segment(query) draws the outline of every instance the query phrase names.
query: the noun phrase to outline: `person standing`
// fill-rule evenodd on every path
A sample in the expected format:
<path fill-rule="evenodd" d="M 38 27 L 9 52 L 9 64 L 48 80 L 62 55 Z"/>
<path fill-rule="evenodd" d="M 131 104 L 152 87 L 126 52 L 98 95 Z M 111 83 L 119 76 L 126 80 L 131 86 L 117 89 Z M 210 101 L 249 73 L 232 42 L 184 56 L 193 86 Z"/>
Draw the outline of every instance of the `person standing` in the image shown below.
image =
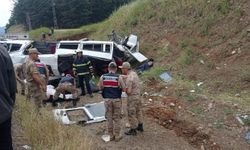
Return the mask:
<path fill-rule="evenodd" d="M 21 95 L 25 95 L 25 81 L 24 83 L 25 77 L 25 66 L 24 68 L 25 64 L 24 62 L 23 64 L 21 64 L 17 65 L 15 70 L 16 80 L 19 82 L 21 90 Z"/>
<path fill-rule="evenodd" d="M 117 73 L 116 75 L 117 67 L 116 63 L 112 62 L 108 65 L 108 69 L 109 73 L 105 74 L 100 77 L 100 81 L 99 85 L 101 90 L 102 90 L 102 96 L 104 99 L 106 110 L 107 126 L 108 132 L 111 138 L 111 140 L 119 141 L 122 137 L 120 134 L 121 126 L 121 111 L 122 107 L 121 94 L 125 87 L 125 85 L 121 77 Z"/>
<path fill-rule="evenodd" d="M 26 62 L 26 74 L 27 74 L 26 78 L 28 86 L 28 89 L 30 93 L 30 99 L 32 103 L 34 103 L 37 108 L 41 107 L 42 105 L 42 101 L 45 100 L 46 100 L 46 85 L 45 85 L 36 65 L 35 62 L 38 58 L 38 54 L 39 54 L 38 50 L 36 48 L 33 48 L 29 49 L 29 57 Z"/>
<path fill-rule="evenodd" d="M 71 93 L 73 97 L 72 96 L 73 102 L 73 106 L 76 106 L 76 102 L 78 99 L 78 92 L 75 86 L 75 81 L 73 77 L 69 74 L 65 75 L 67 76 L 62 77 L 62 79 L 61 79 L 54 95 L 53 96 L 53 101 L 57 100 L 59 96 L 62 93 L 65 97 L 65 92 L 69 92 Z"/>
<path fill-rule="evenodd" d="M 82 55 L 82 51 L 81 50 L 77 50 L 76 53 L 76 58 L 73 63 L 73 67 L 74 73 L 75 74 L 78 76 L 79 84 L 81 88 L 82 94 L 81 92 L 81 96 L 82 96 L 86 95 L 85 90 L 85 86 L 86 85 L 88 93 L 91 96 L 89 97 L 93 97 L 92 92 L 89 81 L 90 81 L 91 75 L 91 71 L 93 68 L 89 59 L 88 58 L 88 57 Z M 83 83 L 85 82 L 85 84 Z"/>
<path fill-rule="evenodd" d="M 4 47 L 0 46 L 0 62 L 1 66 L 0 73 L 0 120 L 0 149 L 8 150 L 12 150 L 13 149 L 12 145 L 11 128 L 11 118 L 16 96 L 16 82 L 14 69 L 13 64 L 9 55 L 7 51 Z"/>
<path fill-rule="evenodd" d="M 127 79 L 126 80 L 125 85 L 126 83 L 126 92 L 128 96 L 127 103 L 128 119 L 131 127 L 130 128 L 127 132 L 124 133 L 127 135 L 137 135 L 137 131 L 143 132 L 144 131 L 143 126 L 142 108 L 142 104 L 140 94 L 140 88 L 139 83 L 140 81 L 138 76 L 137 73 L 131 70 L 131 66 L 129 62 L 123 62 L 122 66 L 120 66 L 118 67 L 122 69 L 122 73 L 126 76 L 122 76 Z"/>

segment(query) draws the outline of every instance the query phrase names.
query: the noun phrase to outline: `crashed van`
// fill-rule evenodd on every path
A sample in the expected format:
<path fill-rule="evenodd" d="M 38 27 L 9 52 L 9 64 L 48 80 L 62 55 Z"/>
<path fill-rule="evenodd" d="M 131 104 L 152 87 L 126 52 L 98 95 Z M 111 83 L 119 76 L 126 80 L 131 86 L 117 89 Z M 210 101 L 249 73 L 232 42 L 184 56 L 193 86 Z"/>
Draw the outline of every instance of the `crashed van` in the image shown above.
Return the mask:
<path fill-rule="evenodd" d="M 40 60 L 51 68 L 51 70 L 56 77 L 61 75 L 63 73 L 72 73 L 72 66 L 74 59 L 76 56 L 76 50 L 81 50 L 84 55 L 88 56 L 95 70 L 94 70 L 96 74 L 100 75 L 107 72 L 107 67 L 109 62 L 114 61 L 120 66 L 124 61 L 131 61 L 135 60 L 140 63 L 146 61 L 147 59 L 144 55 L 139 52 L 139 43 L 136 35 L 131 35 L 125 38 L 121 38 L 116 35 L 113 31 L 110 37 L 110 41 L 105 41 L 85 40 L 87 39 L 76 41 L 61 41 L 56 44 L 53 42 L 38 42 L 30 40 L 12 40 L 0 41 L 0 44 L 4 45 L 8 50 L 12 59 L 13 64 L 19 64 L 24 62 L 28 55 L 28 49 L 32 47 L 36 47 L 40 53 L 39 58 Z"/>
<path fill-rule="evenodd" d="M 91 40 L 71 41 L 61 41 L 58 45 L 55 53 L 58 57 L 57 61 L 58 63 L 58 69 L 60 73 L 71 73 L 72 69 L 72 64 L 75 57 L 75 52 L 76 50 L 80 50 L 84 53 L 82 54 L 88 56 L 93 66 L 94 70 L 96 74 L 100 75 L 107 72 L 107 68 L 108 64 L 112 61 L 114 61 L 119 65 L 120 65 L 125 61 L 130 61 L 128 62 L 135 60 L 140 63 L 141 63 L 147 60 L 147 59 L 144 55 L 139 52 L 139 43 L 137 40 L 137 36 L 133 35 L 130 35 L 130 36 L 124 39 L 120 39 L 114 38 L 112 37 L 110 41 L 95 41 Z M 117 35 L 112 35 L 115 36 Z"/>

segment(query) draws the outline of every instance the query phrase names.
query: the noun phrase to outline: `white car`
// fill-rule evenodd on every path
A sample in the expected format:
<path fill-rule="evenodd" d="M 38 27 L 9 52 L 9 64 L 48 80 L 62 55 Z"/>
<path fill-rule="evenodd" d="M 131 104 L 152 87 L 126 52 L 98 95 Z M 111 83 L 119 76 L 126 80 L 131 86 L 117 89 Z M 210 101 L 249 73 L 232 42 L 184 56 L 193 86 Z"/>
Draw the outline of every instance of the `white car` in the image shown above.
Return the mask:
<path fill-rule="evenodd" d="M 28 56 L 28 49 L 32 47 L 36 47 L 41 54 L 39 57 L 40 60 L 47 65 L 51 66 L 52 69 L 55 74 L 59 74 L 57 67 L 58 66 L 55 62 L 56 59 L 57 61 L 57 57 L 54 53 L 56 44 L 55 42 L 38 42 L 31 40 L 6 40 L 4 41 L 0 41 L 0 44 L 7 48 L 11 58 L 14 65 L 23 63 L 26 59 Z"/>

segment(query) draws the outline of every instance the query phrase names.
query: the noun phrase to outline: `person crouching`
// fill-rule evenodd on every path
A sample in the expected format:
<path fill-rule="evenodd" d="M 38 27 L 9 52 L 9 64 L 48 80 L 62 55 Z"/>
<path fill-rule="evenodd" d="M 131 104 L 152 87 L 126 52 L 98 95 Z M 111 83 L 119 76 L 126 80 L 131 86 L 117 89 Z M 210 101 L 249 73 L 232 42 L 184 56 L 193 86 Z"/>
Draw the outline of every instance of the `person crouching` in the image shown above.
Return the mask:
<path fill-rule="evenodd" d="M 57 86 L 56 91 L 53 97 L 53 101 L 57 100 L 58 99 L 60 94 L 63 94 L 65 97 L 65 92 L 70 92 L 72 95 L 73 102 L 73 106 L 76 106 L 76 102 L 78 99 L 78 92 L 75 86 L 75 81 L 73 77 L 69 74 L 65 75 L 67 76 L 62 77 L 62 78 L 59 83 L 58 88 Z"/>

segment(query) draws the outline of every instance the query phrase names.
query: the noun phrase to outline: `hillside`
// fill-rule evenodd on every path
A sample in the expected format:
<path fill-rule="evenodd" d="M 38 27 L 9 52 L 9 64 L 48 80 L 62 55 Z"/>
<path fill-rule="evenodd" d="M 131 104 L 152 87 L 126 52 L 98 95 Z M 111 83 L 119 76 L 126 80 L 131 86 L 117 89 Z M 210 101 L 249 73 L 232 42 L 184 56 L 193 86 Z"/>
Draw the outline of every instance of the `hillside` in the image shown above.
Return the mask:
<path fill-rule="evenodd" d="M 250 0 L 215 0 L 211 1 L 187 0 L 160 0 L 156 1 L 148 0 L 138 0 L 122 7 L 115 12 L 106 20 L 100 23 L 81 27 L 76 29 L 66 29 L 56 30 L 52 38 L 59 40 L 64 39 L 80 39 L 86 37 L 99 40 L 107 40 L 107 35 L 113 30 L 124 36 L 132 33 L 138 35 L 140 42 L 140 51 L 148 57 L 156 59 L 154 66 L 150 71 L 143 73 L 140 77 L 143 81 L 142 91 L 143 95 L 142 99 L 145 119 L 145 132 L 133 138 L 126 136 L 119 143 L 103 143 L 100 138 L 105 129 L 105 123 L 86 126 L 80 131 L 87 130 L 94 137 L 90 139 L 94 144 L 94 149 L 166 149 L 199 149 L 218 150 L 239 149 L 246 150 L 250 147 L 244 138 L 249 129 L 250 124 L 249 117 L 244 121 L 243 125 L 234 118 L 240 114 L 250 114 L 249 105 L 250 107 L 250 34 Z M 159 79 L 158 75 L 165 70 L 173 77 L 173 81 L 169 83 L 165 83 Z M 40 30 L 31 31 L 31 36 L 35 38 L 39 38 Z M 93 102 L 93 99 L 82 97 L 80 103 Z M 94 102 L 101 100 L 100 95 L 96 94 Z M 63 143 L 64 138 L 56 142 Z M 122 122 L 127 122 L 125 118 Z"/>
<path fill-rule="evenodd" d="M 114 29 L 120 34 L 125 35 L 132 33 L 139 36 L 141 44 L 141 51 L 145 53 L 148 57 L 156 58 L 157 66 L 165 70 L 170 70 L 175 78 L 198 82 L 204 81 L 207 90 L 213 94 L 217 94 L 221 92 L 225 92 L 234 95 L 241 92 L 243 96 L 248 93 L 250 85 L 250 68 L 249 61 L 250 53 L 249 49 L 250 23 L 249 12 L 250 2 L 246 0 L 233 1 L 225 0 L 206 1 L 186 0 L 175 1 L 173 0 L 162 0 L 156 1 L 142 0 L 123 7 L 116 12 L 107 20 L 101 23 L 80 28 L 74 32 L 64 32 L 56 31 L 55 38 L 66 38 L 70 34 L 69 38 L 74 38 L 75 33 L 77 37 L 82 35 L 97 39 L 107 39 L 107 35 Z"/>

